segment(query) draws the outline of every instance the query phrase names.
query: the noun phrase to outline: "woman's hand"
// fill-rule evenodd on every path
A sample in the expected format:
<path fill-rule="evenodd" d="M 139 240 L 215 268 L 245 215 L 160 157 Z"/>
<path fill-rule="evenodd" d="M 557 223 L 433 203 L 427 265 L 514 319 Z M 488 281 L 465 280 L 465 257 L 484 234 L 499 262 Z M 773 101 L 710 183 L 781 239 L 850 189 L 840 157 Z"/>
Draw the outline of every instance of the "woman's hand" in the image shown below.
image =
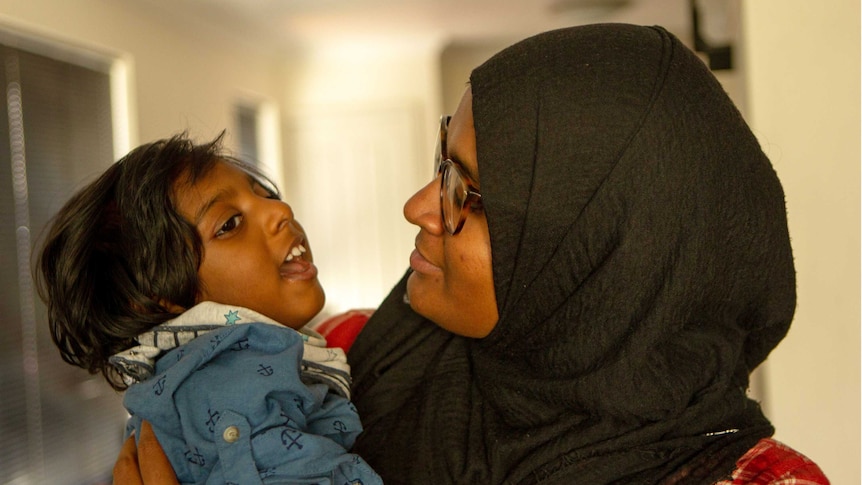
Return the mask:
<path fill-rule="evenodd" d="M 168 460 L 156 438 L 149 423 L 144 421 L 141 427 L 137 447 L 135 441 L 135 436 L 130 436 L 123 445 L 113 470 L 114 485 L 179 485 L 175 474 Z"/>

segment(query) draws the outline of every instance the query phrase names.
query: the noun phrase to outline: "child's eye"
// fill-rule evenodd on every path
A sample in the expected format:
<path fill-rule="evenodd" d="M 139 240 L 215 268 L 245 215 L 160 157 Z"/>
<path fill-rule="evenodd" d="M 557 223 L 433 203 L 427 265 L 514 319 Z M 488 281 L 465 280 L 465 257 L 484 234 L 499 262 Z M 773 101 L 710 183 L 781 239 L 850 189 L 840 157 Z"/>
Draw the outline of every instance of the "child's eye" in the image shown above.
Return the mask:
<path fill-rule="evenodd" d="M 239 225 L 243 217 L 239 214 L 236 214 L 226 221 L 215 234 L 215 237 L 220 237 L 236 229 Z"/>

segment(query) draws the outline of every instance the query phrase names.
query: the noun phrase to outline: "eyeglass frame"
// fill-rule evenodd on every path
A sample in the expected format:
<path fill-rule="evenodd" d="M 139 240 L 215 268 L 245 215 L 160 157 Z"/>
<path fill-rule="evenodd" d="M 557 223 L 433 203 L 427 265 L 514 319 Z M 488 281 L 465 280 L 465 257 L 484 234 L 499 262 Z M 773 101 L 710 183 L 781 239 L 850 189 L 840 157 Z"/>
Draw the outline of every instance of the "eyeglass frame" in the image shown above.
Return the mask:
<path fill-rule="evenodd" d="M 451 116 L 443 115 L 440 119 L 440 124 L 434 162 L 436 175 L 440 177 L 440 199 L 441 219 L 445 230 L 452 236 L 457 235 L 461 230 L 466 220 L 468 207 L 477 200 L 481 200 L 482 196 L 478 189 L 473 184 L 469 177 L 464 174 L 458 163 L 447 156 L 447 142 L 448 126 Z M 451 219 L 447 214 L 445 201 L 447 196 L 446 183 L 447 175 L 450 170 L 454 170 L 454 174 L 461 180 L 466 188 L 466 193 L 460 207 L 458 221 L 453 228 L 450 223 Z"/>

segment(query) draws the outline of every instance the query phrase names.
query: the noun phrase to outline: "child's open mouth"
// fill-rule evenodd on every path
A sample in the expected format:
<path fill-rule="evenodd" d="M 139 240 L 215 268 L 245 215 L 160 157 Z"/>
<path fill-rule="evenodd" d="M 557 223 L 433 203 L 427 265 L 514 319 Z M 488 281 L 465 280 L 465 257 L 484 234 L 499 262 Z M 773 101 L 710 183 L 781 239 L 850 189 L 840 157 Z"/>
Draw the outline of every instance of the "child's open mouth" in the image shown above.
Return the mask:
<path fill-rule="evenodd" d="M 307 280 L 315 278 L 318 273 L 316 266 L 309 261 L 306 261 L 303 256 L 307 249 L 301 244 L 292 249 L 283 262 L 280 267 L 280 273 L 282 277 L 295 280 Z"/>

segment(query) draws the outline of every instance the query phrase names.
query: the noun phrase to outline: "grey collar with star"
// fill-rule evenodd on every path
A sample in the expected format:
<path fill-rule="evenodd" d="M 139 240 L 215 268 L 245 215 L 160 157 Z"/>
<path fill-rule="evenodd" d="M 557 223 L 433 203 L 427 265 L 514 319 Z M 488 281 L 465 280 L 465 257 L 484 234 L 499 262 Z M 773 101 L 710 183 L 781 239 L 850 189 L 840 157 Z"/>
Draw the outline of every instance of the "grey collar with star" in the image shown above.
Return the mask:
<path fill-rule="evenodd" d="M 135 338 L 139 345 L 113 355 L 109 360 L 122 376 L 125 383 L 129 385 L 146 380 L 154 374 L 156 360 L 165 353 L 206 333 L 223 327 L 254 322 L 275 325 L 299 333 L 304 342 L 303 363 L 303 379 L 323 382 L 345 397 L 349 397 L 350 369 L 343 350 L 339 348 L 327 348 L 325 339 L 318 333 L 304 327 L 298 330 L 290 329 L 259 313 L 246 308 L 202 301 L 176 318 L 155 327 Z"/>

